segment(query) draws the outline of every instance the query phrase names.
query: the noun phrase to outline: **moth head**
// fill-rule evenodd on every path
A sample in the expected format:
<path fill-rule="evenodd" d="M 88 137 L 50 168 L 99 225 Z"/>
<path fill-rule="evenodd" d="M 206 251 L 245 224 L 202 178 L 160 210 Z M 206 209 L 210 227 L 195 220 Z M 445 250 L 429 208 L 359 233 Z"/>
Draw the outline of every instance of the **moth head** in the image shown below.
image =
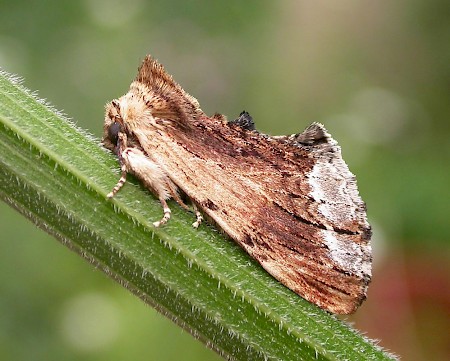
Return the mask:
<path fill-rule="evenodd" d="M 119 100 L 115 99 L 106 105 L 105 119 L 104 123 L 103 132 L 102 144 L 107 148 L 114 151 L 117 145 L 119 134 L 123 128 L 123 120 L 120 111 L 120 104 Z"/>

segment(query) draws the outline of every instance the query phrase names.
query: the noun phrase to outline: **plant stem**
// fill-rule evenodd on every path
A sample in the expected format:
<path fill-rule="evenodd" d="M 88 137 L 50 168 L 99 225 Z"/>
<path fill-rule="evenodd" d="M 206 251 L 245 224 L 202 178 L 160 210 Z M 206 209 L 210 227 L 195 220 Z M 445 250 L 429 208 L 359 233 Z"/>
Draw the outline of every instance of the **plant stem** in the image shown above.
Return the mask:
<path fill-rule="evenodd" d="M 100 147 L 98 140 L 77 128 L 62 116 L 37 99 L 8 75 L 0 73 L 0 197 L 28 218 L 138 296 L 225 357 L 234 360 L 266 359 L 299 360 L 386 360 L 392 358 L 337 319 L 297 296 L 277 282 L 235 244 L 207 225 L 202 225 L 198 231 L 190 227 L 195 216 L 171 204 L 173 212 L 171 221 L 161 229 L 155 229 L 151 222 L 161 218 L 162 210 L 157 199 L 130 181 L 112 201 L 105 197 L 119 177 L 117 160 Z"/>

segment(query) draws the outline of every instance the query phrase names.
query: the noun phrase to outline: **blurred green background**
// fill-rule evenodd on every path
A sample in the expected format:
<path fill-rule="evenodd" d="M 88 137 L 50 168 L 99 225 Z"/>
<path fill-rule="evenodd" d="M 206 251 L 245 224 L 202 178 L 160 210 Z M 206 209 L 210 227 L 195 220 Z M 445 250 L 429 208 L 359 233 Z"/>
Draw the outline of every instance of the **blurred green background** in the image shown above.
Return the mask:
<path fill-rule="evenodd" d="M 450 353 L 450 249 L 449 244 L 450 186 L 450 8 L 444 0 L 312 1 L 174 1 L 115 0 L 55 1 L 0 0 L 0 67 L 23 77 L 25 85 L 68 115 L 81 127 L 100 137 L 104 103 L 126 92 L 142 58 L 148 53 L 159 59 L 184 89 L 196 97 L 206 113 L 222 112 L 232 119 L 245 109 L 253 115 L 259 130 L 272 134 L 287 134 L 300 131 L 312 121 L 322 122 L 342 147 L 344 158 L 358 178 L 360 192 L 367 203 L 369 219 L 373 226 L 374 271 L 367 301 L 354 316 L 346 318 L 369 337 L 379 339 L 380 345 L 408 360 L 444 360 Z M 113 282 L 7 206 L 0 203 L 0 360 L 215 360 L 219 357 Z"/>

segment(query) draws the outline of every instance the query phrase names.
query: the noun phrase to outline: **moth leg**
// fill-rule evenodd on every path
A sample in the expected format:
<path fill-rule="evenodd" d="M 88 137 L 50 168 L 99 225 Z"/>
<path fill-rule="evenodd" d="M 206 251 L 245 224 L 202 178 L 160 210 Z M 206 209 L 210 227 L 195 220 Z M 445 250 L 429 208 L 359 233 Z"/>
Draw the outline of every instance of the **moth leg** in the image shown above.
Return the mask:
<path fill-rule="evenodd" d="M 164 214 L 163 218 L 159 221 L 153 222 L 154 227 L 158 227 L 166 223 L 170 219 L 171 215 L 171 211 L 165 199 L 161 197 L 159 199 L 161 204 L 163 208 Z"/>
<path fill-rule="evenodd" d="M 192 209 L 182 201 L 178 193 L 177 187 L 159 165 L 150 158 L 140 149 L 131 147 L 126 147 L 127 141 L 127 136 L 123 133 L 119 133 L 117 144 L 115 151 L 118 156 L 121 169 L 121 177 L 111 192 L 106 196 L 111 199 L 123 186 L 126 182 L 127 173 L 131 173 L 141 180 L 144 185 L 158 197 L 163 208 L 164 214 L 162 219 L 152 223 L 156 228 L 167 223 L 171 216 L 171 211 L 166 200 L 172 198 L 184 209 L 191 211 Z M 196 207 L 193 208 L 196 215 L 196 221 L 192 224 L 196 228 L 201 224 L 202 216 Z"/>
<path fill-rule="evenodd" d="M 177 190 L 175 185 L 161 167 L 150 158 L 142 151 L 138 148 L 128 147 L 123 150 L 119 159 L 124 165 L 125 171 L 133 174 L 143 183 L 145 187 L 157 196 L 163 208 L 164 214 L 162 219 L 152 224 L 156 227 L 158 227 L 168 222 L 171 216 L 171 211 L 166 201 L 175 195 L 177 197 Z"/>
<path fill-rule="evenodd" d="M 124 185 L 126 183 L 126 179 L 128 171 L 127 163 L 122 154 L 122 151 L 126 148 L 125 144 L 127 143 L 127 137 L 125 133 L 119 133 L 116 146 L 114 151 L 118 156 L 119 163 L 121 168 L 121 176 L 119 180 L 112 190 L 112 191 L 107 194 L 107 198 L 113 198 Z"/>
<path fill-rule="evenodd" d="M 196 221 L 191 225 L 195 228 L 198 228 L 201 223 L 202 223 L 203 219 L 203 217 L 199 211 L 196 205 L 193 203 L 193 209 L 184 203 L 185 202 L 181 199 L 176 190 L 171 188 L 171 195 L 174 200 L 183 208 L 189 211 L 194 211 L 196 217 Z"/>
<path fill-rule="evenodd" d="M 202 215 L 195 204 L 193 204 L 193 208 L 196 216 L 196 220 L 192 225 L 192 227 L 197 228 L 199 227 L 203 220 L 203 216 Z"/>
<path fill-rule="evenodd" d="M 113 198 L 123 186 L 126 182 L 127 170 L 125 165 L 123 164 L 121 167 L 121 176 L 119 180 L 115 186 L 113 187 L 112 191 L 107 194 L 107 198 Z"/>

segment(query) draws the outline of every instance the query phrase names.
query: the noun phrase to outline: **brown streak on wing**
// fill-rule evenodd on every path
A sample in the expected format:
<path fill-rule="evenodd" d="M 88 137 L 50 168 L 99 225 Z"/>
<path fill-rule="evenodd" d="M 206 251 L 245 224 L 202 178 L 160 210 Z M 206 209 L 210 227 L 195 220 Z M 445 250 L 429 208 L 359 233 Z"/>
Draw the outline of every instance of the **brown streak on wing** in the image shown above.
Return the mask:
<path fill-rule="evenodd" d="M 225 126 L 220 120 L 203 117 L 199 121 L 195 121 L 189 129 L 182 131 L 175 126 L 157 134 L 150 129 L 141 143 L 146 151 L 164 167 L 172 181 L 186 193 L 196 203 L 203 206 L 203 211 L 210 217 L 230 236 L 234 239 L 270 273 L 281 282 L 305 298 L 335 313 L 352 313 L 365 297 L 365 292 L 368 281 L 346 272 L 331 259 L 329 251 L 318 233 L 321 228 L 319 215 L 310 212 L 312 201 L 308 194 L 309 190 L 305 177 L 311 171 L 315 161 L 307 150 L 274 140 L 255 132 L 242 132 L 238 137 L 234 128 Z M 360 242 L 361 235 L 355 232 L 355 242 Z"/>

